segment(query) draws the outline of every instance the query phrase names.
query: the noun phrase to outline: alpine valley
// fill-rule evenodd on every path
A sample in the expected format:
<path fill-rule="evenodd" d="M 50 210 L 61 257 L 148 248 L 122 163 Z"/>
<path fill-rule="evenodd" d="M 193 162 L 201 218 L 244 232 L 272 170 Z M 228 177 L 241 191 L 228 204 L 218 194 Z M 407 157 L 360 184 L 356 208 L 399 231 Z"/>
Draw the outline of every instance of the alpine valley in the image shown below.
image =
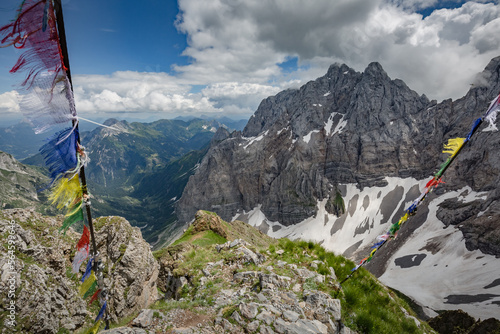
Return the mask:
<path fill-rule="evenodd" d="M 287 90 L 263 100 L 243 131 L 230 133 L 222 128 L 218 132 L 219 141 L 211 146 L 195 173 L 189 180 L 176 209 L 180 221 L 188 224 L 198 209 L 212 210 L 226 220 L 242 220 L 276 238 L 286 237 L 320 242 L 325 248 L 358 261 L 367 255 L 377 236 L 386 233 L 392 223 L 396 223 L 446 158 L 442 152 L 444 143 L 451 138 L 466 136 L 475 120 L 483 115 L 500 90 L 500 57 L 496 57 L 480 73 L 465 96 L 457 100 L 432 101 L 412 90 L 400 79 L 391 80 L 379 63 L 371 63 L 361 74 L 345 65 L 333 64 L 325 75 L 295 90 Z M 494 128 L 483 125 L 454 162 L 443 178 L 444 183 L 428 196 L 418 211 L 401 229 L 397 238 L 377 253 L 367 267 L 385 284 L 405 294 L 417 302 L 427 316 L 434 316 L 438 310 L 462 309 L 477 318 L 500 317 L 500 190 L 498 186 L 500 179 L 500 133 Z"/>
<path fill-rule="evenodd" d="M 234 131 L 230 126 L 239 126 L 239 124 L 228 119 L 223 120 L 228 126 L 216 120 L 196 119 L 186 120 L 179 119 L 169 120 L 161 120 L 150 123 L 129 122 L 110 119 L 103 124 L 107 127 L 99 127 L 87 132 L 82 132 L 82 141 L 89 156 L 90 160 L 86 169 L 88 184 L 91 194 L 93 210 L 97 216 L 116 215 L 126 217 L 133 226 L 139 226 L 145 239 L 153 245 L 165 244 L 172 239 L 172 233 L 165 233 L 165 226 L 168 232 L 176 220 L 173 203 L 181 196 L 186 183 L 207 150 L 217 128 L 222 127 Z M 21 161 L 26 164 L 43 167 L 45 164 L 41 155 L 37 154 Z M 0 139 L 0 144 L 6 147 L 14 147 L 12 138 Z M 20 129 L 24 129 L 25 124 L 8 128 L 5 134 L 15 133 Z M 22 157 L 22 152 L 18 148 L 17 153 Z M 38 147 L 43 142 L 38 138 Z"/>

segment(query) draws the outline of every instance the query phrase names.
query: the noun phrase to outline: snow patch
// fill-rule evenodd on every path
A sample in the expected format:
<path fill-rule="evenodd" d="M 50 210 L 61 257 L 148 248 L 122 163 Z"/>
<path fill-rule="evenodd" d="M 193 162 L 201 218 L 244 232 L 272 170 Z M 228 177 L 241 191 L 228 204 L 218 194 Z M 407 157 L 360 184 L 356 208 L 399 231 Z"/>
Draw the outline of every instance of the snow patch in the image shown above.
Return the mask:
<path fill-rule="evenodd" d="M 428 203 L 429 213 L 426 222 L 413 233 L 414 237 L 406 241 L 404 245 L 391 256 L 386 272 L 379 278 L 381 282 L 402 292 L 418 302 L 435 310 L 450 310 L 460 308 L 475 317 L 484 319 L 492 317 L 500 319 L 500 314 L 493 302 L 499 303 L 500 297 L 494 297 L 485 301 L 478 301 L 471 303 L 455 304 L 447 303 L 449 295 L 464 295 L 473 296 L 481 294 L 500 295 L 500 287 L 496 287 L 488 289 L 484 288 L 498 278 L 498 269 L 500 265 L 500 260 L 491 255 L 485 254 L 478 250 L 472 251 L 467 250 L 462 232 L 456 227 L 452 225 L 445 227 L 439 220 L 436 215 L 439 205 L 447 199 L 457 197 L 462 200 L 469 201 L 479 198 L 485 199 L 485 193 L 476 193 L 466 187 L 459 190 L 446 193 Z M 411 254 L 425 254 L 426 256 L 419 266 L 404 268 L 396 266 L 394 260 Z M 439 243 L 439 249 L 435 251 L 426 250 L 434 243 Z M 469 191 L 466 196 L 459 196 L 465 191 Z"/>
<path fill-rule="evenodd" d="M 254 143 L 259 141 L 263 139 L 267 134 L 269 130 L 266 130 L 265 132 L 256 137 L 243 137 L 244 141 L 245 140 L 249 142 L 243 147 L 245 151 L 248 147 Z M 241 146 L 242 144 L 238 145 Z"/>
<path fill-rule="evenodd" d="M 317 130 L 314 130 L 312 131 L 302 138 L 303 141 L 308 144 L 310 140 L 313 133 L 318 133 L 321 131 Z"/>
<path fill-rule="evenodd" d="M 498 129 L 496 125 L 497 124 L 489 123 L 487 127 L 482 130 L 482 132 L 487 132 L 498 131 Z"/>
<path fill-rule="evenodd" d="M 332 135 L 336 133 L 337 133 L 341 134 L 347 124 L 347 120 L 344 120 L 344 114 L 335 128 L 332 133 Z"/>
<path fill-rule="evenodd" d="M 485 301 L 460 304 L 450 304 L 447 297 L 454 295 L 500 295 L 500 287 L 485 288 L 498 278 L 499 259 L 476 250 L 471 252 L 466 249 L 463 234 L 455 225 L 446 227 L 437 218 L 436 213 L 441 203 L 450 198 L 457 198 L 463 202 L 486 199 L 487 192 L 474 192 L 469 186 L 455 191 L 450 191 L 422 205 L 427 205 L 429 212 L 426 220 L 405 242 L 397 251 L 390 255 L 387 270 L 379 279 L 383 283 L 402 292 L 418 302 L 434 310 L 462 309 L 477 318 L 500 318 L 497 305 L 500 301 L 500 296 L 495 296 Z M 402 215 L 401 208 L 406 209 L 415 200 L 412 196 L 406 197 L 410 191 L 417 197 L 425 186 L 427 179 L 420 180 L 409 178 L 386 177 L 387 186 L 381 187 L 364 187 L 362 191 L 354 184 L 342 184 L 346 213 L 339 217 L 328 213 L 325 208 L 327 200 L 317 201 L 317 216 L 306 219 L 299 224 L 288 226 L 269 220 L 261 210 L 261 205 L 237 217 L 253 226 L 260 226 L 265 223 L 269 228 L 267 233 L 272 237 L 320 241 L 325 248 L 337 254 L 342 254 L 356 245 L 358 250 L 366 249 L 375 242 L 376 237 L 387 232 L 393 220 L 397 220 Z M 405 256 L 414 261 L 420 253 L 426 255 L 418 265 L 402 267 L 395 264 L 395 260 Z M 383 201 L 386 205 L 390 202 L 394 210 L 382 210 Z M 411 218 L 406 224 L 412 224 Z M 429 315 L 436 315 L 429 311 Z"/>
<path fill-rule="evenodd" d="M 325 124 L 326 135 L 329 136 L 331 132 L 333 124 L 333 119 L 336 113 L 333 113 L 328 119 L 326 123 Z"/>
<path fill-rule="evenodd" d="M 343 130 L 347 124 L 347 120 L 344 120 L 344 115 L 337 112 L 333 112 L 326 123 L 325 124 L 326 136 L 330 136 L 336 133 L 342 133 Z M 342 116 L 338 122 L 334 129 L 333 128 L 334 123 L 333 121 L 335 117 L 335 116 L 340 115 Z"/>

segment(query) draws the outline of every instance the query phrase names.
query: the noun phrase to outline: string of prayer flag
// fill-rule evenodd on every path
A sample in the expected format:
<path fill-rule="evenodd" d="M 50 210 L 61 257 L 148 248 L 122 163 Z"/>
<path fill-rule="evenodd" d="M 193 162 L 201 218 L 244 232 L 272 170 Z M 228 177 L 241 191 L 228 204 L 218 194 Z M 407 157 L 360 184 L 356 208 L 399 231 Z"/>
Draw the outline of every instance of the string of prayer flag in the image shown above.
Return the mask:
<path fill-rule="evenodd" d="M 405 211 L 404 215 L 395 223 L 390 226 L 389 231 L 385 234 L 377 237 L 377 241 L 371 248 L 369 255 L 362 259 L 357 266 L 354 267 L 351 272 L 340 284 L 342 284 L 346 281 L 361 267 L 365 264 L 371 261 L 376 252 L 388 241 L 397 237 L 397 233 L 401 227 L 410 217 L 416 213 L 417 208 L 424 200 L 428 193 L 439 186 L 439 184 L 444 183 L 441 178 L 447 169 L 458 155 L 466 143 L 469 142 L 472 136 L 477 130 L 484 120 L 488 121 L 491 127 L 496 129 L 495 123 L 497 115 L 500 111 L 500 93 L 490 104 L 487 110 L 483 116 L 475 121 L 468 135 L 464 138 L 451 138 L 444 144 L 443 153 L 448 154 L 448 158 L 440 167 L 431 180 L 429 180 L 418 198 L 414 200 L 410 206 Z"/>

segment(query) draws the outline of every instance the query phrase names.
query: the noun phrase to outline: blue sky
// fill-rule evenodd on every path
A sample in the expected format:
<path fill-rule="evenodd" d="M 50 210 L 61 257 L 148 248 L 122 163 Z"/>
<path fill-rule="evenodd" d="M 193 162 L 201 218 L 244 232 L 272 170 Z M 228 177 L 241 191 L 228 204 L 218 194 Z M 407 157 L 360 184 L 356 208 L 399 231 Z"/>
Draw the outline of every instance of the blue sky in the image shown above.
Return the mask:
<path fill-rule="evenodd" d="M 490 59 L 500 54 L 500 7 L 497 1 L 373 0 L 236 0 L 232 1 L 212 0 L 145 0 L 141 1 L 121 0 L 63 0 L 63 5 L 77 109 L 82 117 L 101 120 L 110 117 L 150 120 L 185 115 L 211 114 L 247 118 L 253 113 L 262 99 L 287 88 L 295 88 L 324 74 L 332 62 L 344 63 L 362 72 L 371 61 L 379 61 L 391 78 L 400 78 L 419 93 L 438 100 L 462 97 Z M 19 97 L 12 85 L 21 81 L 21 77 L 7 73 L 21 53 L 11 48 L 0 49 L 0 113 L 3 120 L 22 117 L 18 104 Z M 0 7 L 0 25 L 14 19 L 19 0 L 2 0 Z"/>

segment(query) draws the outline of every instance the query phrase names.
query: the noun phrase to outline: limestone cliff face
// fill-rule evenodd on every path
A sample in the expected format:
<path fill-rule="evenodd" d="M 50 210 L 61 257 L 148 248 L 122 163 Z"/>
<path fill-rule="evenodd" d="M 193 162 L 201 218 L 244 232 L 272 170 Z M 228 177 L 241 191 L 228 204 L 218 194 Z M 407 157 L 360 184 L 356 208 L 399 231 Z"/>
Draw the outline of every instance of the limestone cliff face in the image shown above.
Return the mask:
<path fill-rule="evenodd" d="M 177 206 L 177 214 L 181 221 L 190 221 L 198 209 L 214 210 L 226 220 L 259 207 L 269 221 L 291 226 L 318 214 L 318 202 L 325 200 L 331 204 L 325 206 L 331 214 L 336 193 L 345 194 L 344 184 L 353 184 L 360 188 L 387 185 L 386 177 L 425 179 L 431 176 L 444 158 L 441 153 L 443 143 L 450 138 L 466 135 L 475 119 L 483 115 L 489 103 L 500 91 L 499 73 L 500 61 L 500 57 L 492 60 L 466 95 L 457 101 L 447 100 L 438 103 L 414 92 L 403 81 L 390 79 L 378 63 L 371 63 L 361 74 L 344 65 L 332 65 L 325 76 L 306 84 L 298 90 L 286 90 L 263 101 L 242 132 L 234 132 L 224 140 L 214 142 L 195 175 L 191 177 Z M 497 189 L 500 157 L 494 150 L 500 143 L 500 131 L 476 133 L 472 144 L 473 148 L 462 153 L 446 176 L 445 190 L 457 189 L 467 184 L 475 191 L 488 191 L 488 198 L 464 213 L 461 227 L 470 249 L 478 248 L 488 253 L 500 255 L 499 240 L 496 234 L 500 226 L 487 227 L 475 215 L 481 211 L 496 212 L 500 193 Z M 446 216 L 446 210 L 454 210 L 458 204 L 449 203 L 442 210 L 441 216 Z"/>
<path fill-rule="evenodd" d="M 0 230 L 13 238 L 15 248 L 13 265 L 8 264 L 10 256 L 7 241 L 0 246 L 0 297 L 6 301 L 15 300 L 16 312 L 15 317 L 17 333 L 41 333 L 76 332 L 85 327 L 89 327 L 96 315 L 95 308 L 88 306 L 88 301 L 79 297 L 78 290 L 81 285 L 81 273 L 75 275 L 71 273 L 71 263 L 80 234 L 69 229 L 65 236 L 57 231 L 64 217 L 49 217 L 43 216 L 32 209 L 12 209 L 0 211 Z M 148 244 L 144 241 L 138 228 L 132 228 L 125 219 L 117 217 L 106 217 L 95 220 L 99 229 L 96 233 L 98 248 L 105 267 L 104 278 L 109 291 L 108 305 L 112 321 L 116 321 L 152 304 L 157 298 L 156 280 L 159 266 L 153 256 Z M 2 303 L 1 311 L 5 331 L 10 329 L 5 321 L 5 316 L 9 311 L 5 308 L 9 303 Z M 15 284 L 15 295 L 10 299 L 9 293 L 11 284 Z M 83 264 L 81 270 L 85 269 Z"/>
<path fill-rule="evenodd" d="M 97 233 L 96 238 L 97 248 L 105 266 L 105 278 L 106 286 L 110 287 L 110 296 L 109 305 L 112 312 L 112 321 L 116 321 L 150 305 L 158 299 L 158 295 L 156 287 L 156 281 L 158 277 L 159 265 L 153 256 L 148 243 L 143 240 L 139 227 L 131 227 L 128 221 L 121 217 L 101 217 L 96 220 Z"/>
<path fill-rule="evenodd" d="M 11 155 L 0 151 L 0 208 L 6 208 L 23 207 L 33 205 L 39 205 L 44 199 L 44 194 L 38 191 L 50 182 L 48 178 L 37 171 L 19 162 Z"/>

